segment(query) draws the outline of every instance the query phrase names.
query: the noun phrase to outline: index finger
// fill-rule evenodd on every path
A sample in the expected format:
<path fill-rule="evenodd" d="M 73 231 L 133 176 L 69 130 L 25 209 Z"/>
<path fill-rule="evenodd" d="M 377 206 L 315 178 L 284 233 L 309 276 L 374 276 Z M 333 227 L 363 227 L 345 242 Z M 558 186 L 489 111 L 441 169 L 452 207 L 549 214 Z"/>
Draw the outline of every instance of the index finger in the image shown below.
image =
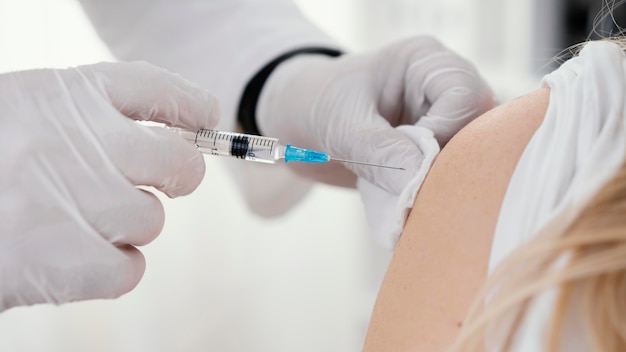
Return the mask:
<path fill-rule="evenodd" d="M 417 125 L 425 127 L 433 131 L 440 145 L 444 145 L 455 133 L 472 120 L 493 107 L 494 99 L 491 89 L 470 62 L 451 51 L 443 48 L 411 64 L 407 74 L 405 100 L 409 110 L 415 115 L 410 118 Z M 411 106 L 414 104 L 423 102 L 424 98 L 429 102 L 430 106 L 425 116 L 416 116 L 422 110 L 422 106 Z"/>
<path fill-rule="evenodd" d="M 76 69 L 97 86 L 101 87 L 109 98 L 113 106 L 125 116 L 138 120 L 159 122 L 172 126 L 195 130 L 215 127 L 219 120 L 219 110 L 217 100 L 203 88 L 185 79 L 179 75 L 144 62 L 131 62 L 127 63 L 102 63 L 80 67 Z"/>

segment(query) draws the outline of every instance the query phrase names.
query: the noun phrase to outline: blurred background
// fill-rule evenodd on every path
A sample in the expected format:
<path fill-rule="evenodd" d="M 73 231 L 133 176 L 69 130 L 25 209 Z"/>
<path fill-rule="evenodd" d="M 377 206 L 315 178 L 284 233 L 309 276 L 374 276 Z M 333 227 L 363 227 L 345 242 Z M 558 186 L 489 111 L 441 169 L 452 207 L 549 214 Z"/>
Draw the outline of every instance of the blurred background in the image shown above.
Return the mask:
<path fill-rule="evenodd" d="M 360 351 L 374 301 L 391 253 L 376 246 L 369 234 L 358 195 L 355 191 L 319 185 L 304 202 L 280 219 L 261 219 L 248 212 L 220 160 L 206 156 L 207 174 L 201 187 L 193 195 L 173 200 L 160 196 L 166 210 L 166 225 L 160 237 L 143 249 L 147 262 L 145 275 L 137 288 L 119 299 L 73 303 L 60 306 L 43 305 L 12 309 L 0 314 L 0 351 L 224 351 Z M 356 50 L 372 49 L 396 39 L 416 34 L 431 34 L 475 63 L 494 89 L 500 101 L 508 100 L 538 87 L 542 74 L 553 68 L 552 58 L 568 45 L 585 39 L 590 32 L 593 19 L 605 0 L 566 0 L 297 0 L 303 11 L 316 23 L 349 48 Z M 114 59 L 96 36 L 77 2 L 70 0 L 0 0 L 0 72 L 43 67 L 58 68 Z M 610 20 L 600 28 L 612 32 Z"/>

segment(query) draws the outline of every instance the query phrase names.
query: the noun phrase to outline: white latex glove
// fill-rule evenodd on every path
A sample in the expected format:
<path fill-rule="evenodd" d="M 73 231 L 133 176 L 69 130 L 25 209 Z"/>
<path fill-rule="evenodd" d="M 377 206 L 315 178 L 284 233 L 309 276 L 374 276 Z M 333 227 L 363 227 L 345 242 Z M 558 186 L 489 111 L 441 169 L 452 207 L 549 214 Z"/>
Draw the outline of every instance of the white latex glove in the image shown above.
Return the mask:
<path fill-rule="evenodd" d="M 131 119 L 150 120 L 187 128 L 212 128 L 218 121 L 216 101 L 205 91 L 173 74 L 145 63 L 102 64 L 61 70 L 35 70 L 0 75 L 0 225 L 0 311 L 15 306 L 47 302 L 60 303 L 84 299 L 117 297 L 136 286 L 144 271 L 145 263 L 143 256 L 134 246 L 147 244 L 159 234 L 164 222 L 164 210 L 156 195 L 135 186 L 141 185 L 152 186 L 171 197 L 185 195 L 195 189 L 203 178 L 205 167 L 203 157 L 191 144 L 164 128 L 142 126 Z"/>
<path fill-rule="evenodd" d="M 303 55 L 294 57 L 279 65 L 264 85 L 257 108 L 257 124 L 264 135 L 278 137 L 282 142 L 327 152 L 331 157 L 406 168 L 402 171 L 350 164 L 330 163 L 323 165 L 306 165 L 291 162 L 295 171 L 315 179 L 342 186 L 354 186 L 356 178 L 348 169 L 393 195 L 399 195 L 418 171 L 424 158 L 420 148 L 403 134 L 392 127 L 402 125 L 417 125 L 432 130 L 440 145 L 444 145 L 459 129 L 494 105 L 493 94 L 473 65 L 430 37 L 417 37 L 392 44 L 374 53 L 347 55 L 337 58 L 318 55 Z"/>

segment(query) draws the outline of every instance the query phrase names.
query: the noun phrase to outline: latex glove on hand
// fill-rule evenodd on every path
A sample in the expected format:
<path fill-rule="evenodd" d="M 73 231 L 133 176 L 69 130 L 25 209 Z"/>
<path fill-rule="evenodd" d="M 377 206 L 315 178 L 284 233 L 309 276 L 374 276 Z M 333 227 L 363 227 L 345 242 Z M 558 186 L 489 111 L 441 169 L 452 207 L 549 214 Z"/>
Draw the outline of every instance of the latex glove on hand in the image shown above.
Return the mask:
<path fill-rule="evenodd" d="M 47 302 L 58 303 L 85 299 L 117 297 L 135 287 L 143 274 L 145 266 L 143 255 L 134 247 L 150 243 L 160 232 L 164 222 L 164 209 L 155 195 L 136 186 L 141 185 L 152 186 L 171 197 L 188 194 L 198 186 L 204 175 L 205 167 L 203 158 L 193 145 L 165 128 L 143 126 L 132 120 L 149 120 L 191 129 L 212 128 L 219 121 L 216 100 L 204 90 L 169 72 L 144 63 L 103 63 L 64 70 L 35 70 L 0 75 L 0 202 L 0 311 L 16 306 Z"/>
<path fill-rule="evenodd" d="M 294 170 L 308 177 L 338 185 L 354 186 L 357 175 L 394 194 L 399 194 L 420 167 L 422 156 L 419 149 L 408 137 L 392 128 L 401 125 L 418 125 L 431 129 L 442 146 L 464 125 L 493 106 L 493 94 L 472 64 L 448 49 L 431 37 L 417 37 L 390 45 L 373 53 L 346 55 L 336 58 L 319 55 L 298 55 L 280 64 L 270 76 L 263 87 L 256 112 L 259 129 L 265 135 L 279 138 L 282 142 L 326 152 L 338 158 L 406 168 L 405 172 L 352 164 L 330 163 L 323 166 L 293 163 Z"/>
<path fill-rule="evenodd" d="M 280 64 L 269 77 L 262 90 L 257 111 L 257 123 L 261 132 L 296 146 L 324 151 L 335 158 L 406 168 L 402 171 L 353 164 L 329 163 L 325 165 L 307 165 L 292 163 L 293 170 L 305 176 L 337 185 L 354 186 L 357 176 L 374 187 L 361 190 L 370 222 L 376 231 L 386 231 L 388 219 L 382 219 L 376 215 L 381 211 L 382 204 L 370 203 L 369 199 L 380 199 L 378 193 L 382 192 L 390 199 L 397 199 L 420 173 L 425 159 L 432 159 L 435 155 L 425 155 L 424 147 L 432 154 L 432 142 L 421 145 L 394 127 L 404 125 L 419 126 L 421 139 L 434 139 L 442 147 L 460 128 L 494 106 L 493 93 L 472 64 L 430 37 L 416 37 L 389 45 L 373 53 L 346 55 L 336 58 L 319 55 L 298 55 Z M 380 240 L 390 234 L 375 234 Z M 368 196 L 372 189 L 376 197 Z"/>

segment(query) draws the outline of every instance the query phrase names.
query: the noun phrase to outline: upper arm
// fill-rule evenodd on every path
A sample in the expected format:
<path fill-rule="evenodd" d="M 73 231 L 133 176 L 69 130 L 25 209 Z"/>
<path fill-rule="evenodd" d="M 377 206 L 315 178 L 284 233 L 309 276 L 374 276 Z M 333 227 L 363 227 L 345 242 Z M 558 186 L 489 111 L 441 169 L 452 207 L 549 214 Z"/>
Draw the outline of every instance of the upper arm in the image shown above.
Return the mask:
<path fill-rule="evenodd" d="M 548 104 L 549 90 L 544 88 L 512 101 L 488 112 L 471 123 L 454 137 L 442 151 L 433 165 L 417 196 L 380 290 L 365 341 L 364 351 L 392 350 L 397 351 L 438 351 L 450 346 L 459 330 L 467 310 L 486 275 L 492 239 L 499 211 L 509 180 L 524 149 L 543 119 Z"/>

